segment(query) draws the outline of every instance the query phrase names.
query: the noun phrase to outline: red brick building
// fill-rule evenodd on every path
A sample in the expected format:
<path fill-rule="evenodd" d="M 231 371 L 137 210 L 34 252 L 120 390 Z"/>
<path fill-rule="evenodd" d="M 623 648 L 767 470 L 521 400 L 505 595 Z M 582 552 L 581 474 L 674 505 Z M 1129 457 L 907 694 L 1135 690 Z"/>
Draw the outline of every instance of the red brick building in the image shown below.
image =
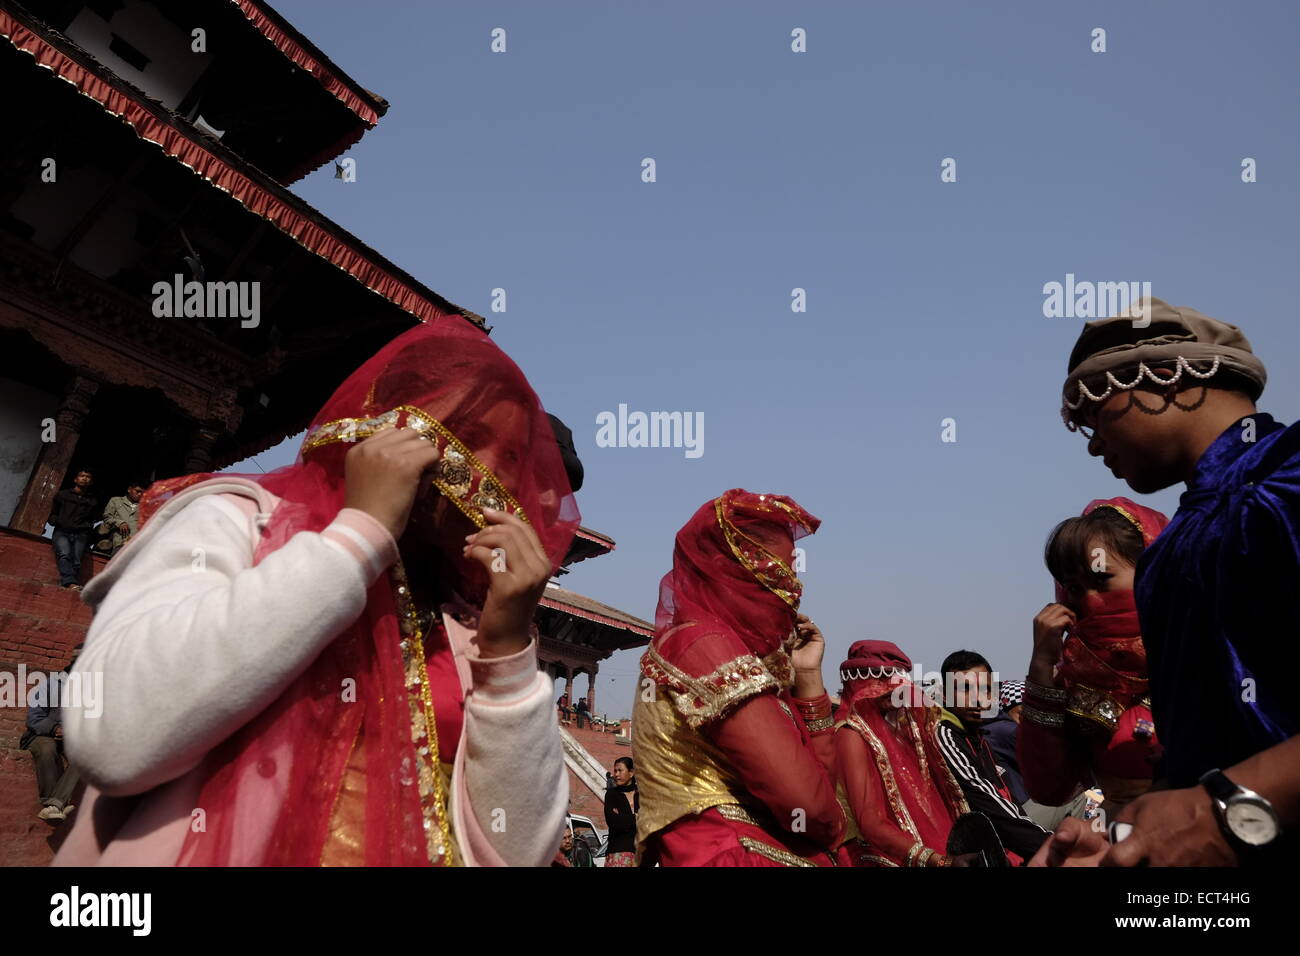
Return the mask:
<path fill-rule="evenodd" d="M 226 467 L 296 435 L 357 362 L 416 321 L 464 321 L 484 326 L 482 317 L 452 304 L 293 194 L 288 187 L 307 173 L 339 158 L 385 115 L 388 103 L 353 80 L 266 3 L 243 0 L 8 0 L 0 5 L 0 85 L 6 93 L 6 136 L 0 147 L 0 639 L 0 671 L 61 669 L 86 631 L 90 613 L 73 592 L 60 591 L 45 524 L 54 495 L 82 466 L 94 469 L 99 499 L 123 493 L 127 483 Z M 15 749 L 24 723 L 23 707 L 0 708 L 0 865 L 45 862 L 58 833 L 35 815 L 38 807 L 29 753 Z M 616 611 L 566 591 L 546 605 L 542 631 L 555 645 L 545 665 L 595 674 L 593 628 L 638 635 Z M 169 317 L 158 288 L 201 283 L 208 308 L 188 317 Z M 614 542 L 584 530 L 571 560 L 611 551 Z M 99 571 L 103 559 L 86 557 L 83 578 Z M 346 181 L 346 159 L 335 168 Z"/>

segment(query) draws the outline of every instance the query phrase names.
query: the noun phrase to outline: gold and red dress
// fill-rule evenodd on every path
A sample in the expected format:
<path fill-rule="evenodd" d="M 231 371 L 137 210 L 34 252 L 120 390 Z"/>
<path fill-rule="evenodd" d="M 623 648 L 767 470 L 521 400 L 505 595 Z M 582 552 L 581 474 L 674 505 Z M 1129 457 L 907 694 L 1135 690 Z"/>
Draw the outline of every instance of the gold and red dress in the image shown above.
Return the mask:
<path fill-rule="evenodd" d="M 636 838 L 641 865 L 688 866 L 838 866 L 846 821 L 833 787 L 834 729 L 829 697 L 801 701 L 791 695 L 793 668 L 782 641 L 792 629 L 801 586 L 781 557 L 790 555 L 794 536 L 816 529 L 817 520 L 782 496 L 752 494 L 736 489 L 705 505 L 678 535 L 673 570 L 664 580 L 657 622 L 660 631 L 641 660 L 642 681 L 633 712 L 632 734 L 641 804 Z"/>

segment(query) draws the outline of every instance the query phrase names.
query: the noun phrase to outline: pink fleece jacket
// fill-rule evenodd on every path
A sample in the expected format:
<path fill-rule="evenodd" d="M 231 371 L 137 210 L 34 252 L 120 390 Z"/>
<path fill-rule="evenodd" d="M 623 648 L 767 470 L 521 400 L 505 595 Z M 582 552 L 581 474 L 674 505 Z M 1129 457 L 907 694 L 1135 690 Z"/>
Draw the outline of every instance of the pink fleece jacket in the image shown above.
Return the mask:
<path fill-rule="evenodd" d="M 64 746 L 90 784 L 71 831 L 53 865 L 173 865 L 193 819 L 208 753 L 273 701 L 364 608 L 368 586 L 396 559 L 397 546 L 386 529 L 365 512 L 345 508 L 322 532 L 300 532 L 254 567 L 253 557 L 261 529 L 279 501 L 252 481 L 217 477 L 170 500 L 82 594 L 97 610 L 75 671 L 103 674 L 102 714 L 64 708 Z M 568 788 L 549 682 L 538 670 L 535 643 L 509 658 L 480 658 L 472 631 L 443 613 L 465 696 L 465 718 L 452 776 L 451 811 L 453 828 L 468 865 L 548 865 L 557 848 L 568 805 Z"/>

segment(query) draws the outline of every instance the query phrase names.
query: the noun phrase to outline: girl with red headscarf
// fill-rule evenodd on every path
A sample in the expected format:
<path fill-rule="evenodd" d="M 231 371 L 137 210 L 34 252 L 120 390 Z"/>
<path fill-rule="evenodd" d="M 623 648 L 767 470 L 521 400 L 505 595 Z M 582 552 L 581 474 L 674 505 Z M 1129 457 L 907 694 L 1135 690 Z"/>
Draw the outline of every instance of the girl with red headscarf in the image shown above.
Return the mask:
<path fill-rule="evenodd" d="M 671 866 L 834 866 L 846 822 L 833 788 L 833 718 L 819 669 L 825 644 L 813 623 L 797 612 L 803 587 L 792 569 L 795 540 L 816 530 L 820 522 L 789 498 L 734 489 L 705 504 L 677 535 L 672 571 L 662 580 L 655 637 L 641 662 L 642 687 L 634 707 L 633 740 L 640 798 L 636 835 L 641 863 Z"/>
<path fill-rule="evenodd" d="M 480 331 L 450 320 L 412 329 L 391 342 L 343 383 L 312 421 L 296 463 L 263 476 L 195 475 L 154 484 L 141 504 L 142 529 L 83 593 L 97 611 L 77 670 L 103 673 L 108 695 L 98 720 L 72 713 L 65 730 L 69 752 L 93 787 L 56 863 L 224 865 L 544 865 L 553 857 L 567 807 L 567 786 L 548 682 L 539 672 L 531 620 L 539 596 L 568 547 L 579 518 L 550 422 L 520 369 Z"/>
<path fill-rule="evenodd" d="M 908 678 L 913 663 L 894 643 L 865 640 L 854 643 L 839 671 L 844 684 L 835 738 L 837 774 L 842 795 L 852 812 L 858 838 L 846 845 L 851 860 L 857 866 L 932 867 L 953 865 L 945 851 L 953 822 L 969 808 L 939 748 L 935 733 L 940 711 Z"/>
<path fill-rule="evenodd" d="M 1137 560 L 1169 522 L 1163 514 L 1119 497 L 1090 502 L 1081 516 L 1065 520 L 1049 535 L 1044 558 L 1056 582 L 1057 601 L 1044 608 L 1034 620 L 1034 644 L 1018 733 L 1017 754 L 1027 793 L 1036 802 L 1055 807 L 1071 800 L 1082 786 L 1097 785 L 1104 794 L 1103 810 L 1111 817 L 1149 788 L 1159 747 L 1151 715 L 1146 660 L 1132 587 Z"/>

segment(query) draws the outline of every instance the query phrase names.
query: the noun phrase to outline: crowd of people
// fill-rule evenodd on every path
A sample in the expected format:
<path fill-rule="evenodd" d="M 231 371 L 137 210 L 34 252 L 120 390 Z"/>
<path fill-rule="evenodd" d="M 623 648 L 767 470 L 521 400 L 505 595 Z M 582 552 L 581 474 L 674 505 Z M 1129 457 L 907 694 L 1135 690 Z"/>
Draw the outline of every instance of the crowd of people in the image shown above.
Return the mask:
<path fill-rule="evenodd" d="M 1256 863 L 1284 858 L 1300 821 L 1300 694 L 1284 670 L 1300 613 L 1290 589 L 1300 569 L 1300 426 L 1286 427 L 1256 409 L 1265 369 L 1236 327 L 1153 299 L 1148 324 L 1126 315 L 1087 324 L 1069 360 L 1063 399 L 1066 424 L 1137 493 L 1188 485 L 1170 520 L 1123 497 L 1095 501 L 1050 532 L 1044 558 L 1058 597 L 1034 618 L 1023 681 L 998 682 L 982 654 L 961 648 L 944 660 L 942 687 L 917 687 L 905 641 L 857 639 L 840 665 L 835 699 L 823 684 L 824 635 L 800 607 L 803 585 L 792 569 L 796 542 L 821 523 L 790 496 L 732 489 L 703 504 L 678 532 L 632 714 L 632 755 L 619 763 L 606 796 L 607 865 L 944 867 Z M 533 612 L 577 528 L 580 464 L 517 366 L 478 329 L 437 322 L 401 334 L 341 385 L 310 425 L 296 463 L 263 476 L 195 475 L 154 484 L 139 502 L 140 528 L 82 595 L 97 611 L 75 669 L 101 673 L 110 692 L 99 719 L 63 713 L 65 748 L 89 786 L 56 863 L 576 865 L 561 741 L 550 682 L 538 669 Z"/>
<path fill-rule="evenodd" d="M 94 482 L 92 471 L 83 468 L 75 472 L 72 486 L 56 493 L 47 523 L 53 530 L 51 538 L 61 587 L 78 591 L 82 589 L 80 581 L 83 561 L 87 548 L 106 556 L 115 554 L 136 531 L 138 524 L 138 504 L 146 487 L 140 483 L 129 484 L 123 495 L 110 497 L 101 510 L 97 499 L 91 492 Z"/>

